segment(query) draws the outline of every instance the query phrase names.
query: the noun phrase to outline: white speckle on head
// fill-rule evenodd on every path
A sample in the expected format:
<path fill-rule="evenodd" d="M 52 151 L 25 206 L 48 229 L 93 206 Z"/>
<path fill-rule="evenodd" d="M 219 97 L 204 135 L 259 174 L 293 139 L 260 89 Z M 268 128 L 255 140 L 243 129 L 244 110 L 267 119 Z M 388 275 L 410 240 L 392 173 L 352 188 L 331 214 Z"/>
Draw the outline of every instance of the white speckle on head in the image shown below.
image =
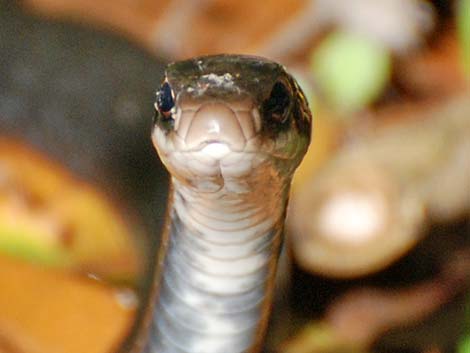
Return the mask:
<path fill-rule="evenodd" d="M 228 80 L 232 81 L 233 80 L 233 76 L 229 73 L 225 73 L 224 75 L 224 79 L 227 81 Z"/>
<path fill-rule="evenodd" d="M 211 74 L 202 75 L 200 80 L 204 83 L 208 83 L 225 88 L 230 88 L 234 86 L 233 77 L 230 73 L 226 73 L 222 75 L 218 75 L 214 73 L 209 73 Z"/>

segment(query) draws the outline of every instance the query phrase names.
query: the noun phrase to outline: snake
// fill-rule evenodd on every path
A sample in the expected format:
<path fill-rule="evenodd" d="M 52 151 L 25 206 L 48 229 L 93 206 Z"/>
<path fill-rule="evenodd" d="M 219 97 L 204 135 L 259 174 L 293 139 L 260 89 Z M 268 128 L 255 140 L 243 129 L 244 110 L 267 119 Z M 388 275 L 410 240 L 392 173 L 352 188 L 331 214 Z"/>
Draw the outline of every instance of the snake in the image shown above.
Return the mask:
<path fill-rule="evenodd" d="M 198 57 L 172 63 L 167 66 L 163 82 L 157 92 L 156 111 L 152 132 L 152 140 L 162 162 L 169 172 L 171 181 L 165 226 L 162 237 L 155 279 L 155 296 L 145 353 L 256 353 L 262 349 L 272 302 L 276 270 L 283 237 L 291 180 L 310 143 L 312 117 L 304 94 L 296 81 L 281 64 L 256 56 L 222 54 Z"/>

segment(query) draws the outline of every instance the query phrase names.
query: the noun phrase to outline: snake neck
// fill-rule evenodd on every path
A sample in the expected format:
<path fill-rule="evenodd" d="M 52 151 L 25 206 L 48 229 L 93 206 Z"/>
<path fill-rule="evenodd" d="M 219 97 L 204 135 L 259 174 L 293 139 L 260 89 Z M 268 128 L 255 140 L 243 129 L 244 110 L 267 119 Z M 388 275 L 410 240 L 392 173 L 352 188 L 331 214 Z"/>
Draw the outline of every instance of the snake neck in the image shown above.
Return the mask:
<path fill-rule="evenodd" d="M 174 180 L 169 230 L 169 235 L 163 241 L 164 258 L 161 263 L 159 291 L 151 337 L 150 353 L 257 353 L 261 347 L 269 312 L 279 251 L 281 246 L 288 189 L 274 194 L 269 186 L 237 192 L 220 191 L 209 193 L 203 193 L 181 184 Z"/>

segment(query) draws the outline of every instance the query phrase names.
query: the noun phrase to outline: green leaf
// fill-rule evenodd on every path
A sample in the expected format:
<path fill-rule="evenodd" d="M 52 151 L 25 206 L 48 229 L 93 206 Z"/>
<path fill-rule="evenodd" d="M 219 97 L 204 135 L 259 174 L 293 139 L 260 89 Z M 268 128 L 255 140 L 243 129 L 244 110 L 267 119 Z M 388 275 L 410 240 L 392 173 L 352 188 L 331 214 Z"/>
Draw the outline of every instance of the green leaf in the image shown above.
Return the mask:
<path fill-rule="evenodd" d="M 461 51 L 462 61 L 465 72 L 468 77 L 470 77 L 470 0 L 459 0 L 457 7 L 457 22 L 458 34 Z"/>
<path fill-rule="evenodd" d="M 360 109 L 375 101 L 383 92 L 389 80 L 391 73 L 391 58 L 387 49 L 379 44 L 357 35 L 341 32 L 337 32 L 329 35 L 311 55 L 311 69 L 319 88 L 330 105 L 344 113 L 351 113 Z"/>
<path fill-rule="evenodd" d="M 458 346 L 457 353 L 470 353 L 470 336 L 465 336 L 460 342 Z"/>
<path fill-rule="evenodd" d="M 18 258 L 34 263 L 50 266 L 66 266 L 71 263 L 71 259 L 65 251 L 56 245 L 46 243 L 41 241 L 41 235 L 33 235 L 29 232 L 21 229 L 9 228 L 4 226 L 0 228 L 0 254 L 4 254 L 10 256 Z"/>

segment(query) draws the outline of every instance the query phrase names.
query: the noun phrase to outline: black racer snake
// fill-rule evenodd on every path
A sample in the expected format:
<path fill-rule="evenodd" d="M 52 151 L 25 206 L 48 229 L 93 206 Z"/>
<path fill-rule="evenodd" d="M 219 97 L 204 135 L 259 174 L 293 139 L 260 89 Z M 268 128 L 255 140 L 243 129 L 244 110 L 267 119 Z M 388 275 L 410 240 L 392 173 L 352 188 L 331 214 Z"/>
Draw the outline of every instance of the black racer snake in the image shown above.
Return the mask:
<path fill-rule="evenodd" d="M 162 161 L 171 175 L 171 187 L 166 225 L 162 240 L 155 283 L 155 303 L 148 341 L 143 351 L 154 353 L 257 353 L 262 349 L 273 293 L 273 287 L 278 257 L 283 239 L 283 232 L 291 180 L 309 145 L 311 130 L 311 115 L 304 94 L 292 76 L 279 64 L 259 57 L 234 55 L 217 55 L 196 58 L 169 64 L 164 81 L 157 93 L 156 111 L 152 139 Z"/>

